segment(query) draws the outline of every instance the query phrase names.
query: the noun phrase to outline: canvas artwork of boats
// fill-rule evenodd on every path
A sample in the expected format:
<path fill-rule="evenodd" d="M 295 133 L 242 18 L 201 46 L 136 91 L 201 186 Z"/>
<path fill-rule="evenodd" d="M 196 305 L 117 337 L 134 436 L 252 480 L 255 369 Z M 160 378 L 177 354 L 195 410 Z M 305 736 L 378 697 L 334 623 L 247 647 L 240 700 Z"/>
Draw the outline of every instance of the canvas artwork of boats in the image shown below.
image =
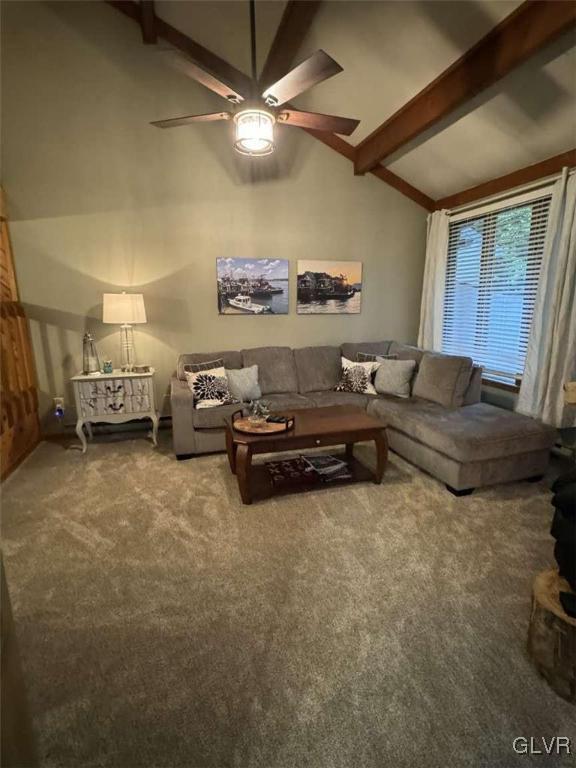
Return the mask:
<path fill-rule="evenodd" d="M 323 261 L 319 260 L 299 260 L 298 264 L 297 287 L 297 312 L 301 314 L 358 314 L 361 310 L 362 282 L 362 262 Z"/>
<path fill-rule="evenodd" d="M 274 259 L 218 258 L 217 263 L 217 286 L 218 308 L 220 314 L 238 314 L 251 315 L 288 314 L 288 260 Z"/>

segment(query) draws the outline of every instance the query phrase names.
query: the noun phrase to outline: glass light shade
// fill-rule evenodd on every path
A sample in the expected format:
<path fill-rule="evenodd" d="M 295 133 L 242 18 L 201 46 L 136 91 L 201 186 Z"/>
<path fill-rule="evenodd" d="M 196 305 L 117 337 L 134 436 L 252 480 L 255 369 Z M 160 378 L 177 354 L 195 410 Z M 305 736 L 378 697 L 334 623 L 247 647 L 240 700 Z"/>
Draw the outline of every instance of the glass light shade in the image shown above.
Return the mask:
<path fill-rule="evenodd" d="M 117 294 L 105 293 L 103 296 L 103 323 L 110 324 L 138 324 L 147 322 L 143 296 L 143 294 L 129 294 L 125 293 Z"/>
<path fill-rule="evenodd" d="M 255 109 L 246 109 L 234 115 L 235 131 L 235 148 L 239 153 L 255 156 L 269 155 L 274 149 L 274 127 L 275 119 L 273 115 L 265 110 Z"/>

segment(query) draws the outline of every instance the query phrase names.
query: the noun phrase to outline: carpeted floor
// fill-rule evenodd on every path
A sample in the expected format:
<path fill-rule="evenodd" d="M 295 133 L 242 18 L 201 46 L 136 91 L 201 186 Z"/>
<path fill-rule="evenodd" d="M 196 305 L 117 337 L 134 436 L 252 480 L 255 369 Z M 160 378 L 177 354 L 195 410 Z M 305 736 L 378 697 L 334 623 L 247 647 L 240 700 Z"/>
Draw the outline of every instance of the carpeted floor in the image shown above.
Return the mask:
<path fill-rule="evenodd" d="M 531 667 L 525 651 L 532 576 L 552 563 L 550 494 L 544 484 L 519 483 L 485 490 L 457 500 L 438 483 L 392 454 L 383 485 L 366 484 L 288 496 L 249 507 L 240 505 L 235 481 L 222 454 L 177 463 L 165 436 L 159 451 L 142 439 L 96 440 L 86 455 L 44 442 L 3 488 L 3 548 L 42 766 L 131 768 L 358 768 L 560 766 L 575 760 L 513 754 L 514 737 L 569 735 L 576 750 L 575 709 L 555 695 Z M 361 457 L 372 460 L 371 448 L 360 447 Z"/>

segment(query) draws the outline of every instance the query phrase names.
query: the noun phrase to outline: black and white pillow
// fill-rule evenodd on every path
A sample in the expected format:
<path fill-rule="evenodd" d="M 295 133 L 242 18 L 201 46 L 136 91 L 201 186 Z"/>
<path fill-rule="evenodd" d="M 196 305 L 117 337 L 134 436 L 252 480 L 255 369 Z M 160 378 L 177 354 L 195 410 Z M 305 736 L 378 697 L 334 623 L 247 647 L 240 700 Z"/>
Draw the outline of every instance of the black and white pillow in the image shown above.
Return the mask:
<path fill-rule="evenodd" d="M 185 371 L 186 380 L 193 394 L 195 408 L 207 408 L 230 404 L 237 402 L 230 393 L 227 376 L 224 367 L 223 366 L 215 368 L 196 371 Z"/>
<path fill-rule="evenodd" d="M 376 395 L 377 393 L 372 380 L 372 374 L 378 367 L 380 363 L 374 362 L 354 362 L 342 357 L 341 362 L 342 368 L 341 379 L 335 389 L 337 391 L 351 392 L 355 393 Z"/>

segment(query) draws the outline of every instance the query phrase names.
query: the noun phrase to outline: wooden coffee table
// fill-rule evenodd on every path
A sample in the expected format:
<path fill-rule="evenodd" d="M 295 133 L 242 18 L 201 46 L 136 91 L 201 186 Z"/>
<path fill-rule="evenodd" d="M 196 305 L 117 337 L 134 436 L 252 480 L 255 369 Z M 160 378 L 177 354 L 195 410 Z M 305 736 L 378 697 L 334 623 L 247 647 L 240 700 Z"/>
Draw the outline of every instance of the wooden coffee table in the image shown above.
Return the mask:
<path fill-rule="evenodd" d="M 264 498 L 278 492 L 273 487 L 266 466 L 252 466 L 252 457 L 256 454 L 268 454 L 328 446 L 345 445 L 345 456 L 353 478 L 340 482 L 346 483 L 371 480 L 375 483 L 381 483 L 387 459 L 388 447 L 386 432 L 384 424 L 361 408 L 349 406 L 333 406 L 297 410 L 289 412 L 278 412 L 278 415 L 295 416 L 294 428 L 286 432 L 270 435 L 254 435 L 242 433 L 234 429 L 231 418 L 226 419 L 226 442 L 229 461 L 232 472 L 237 475 L 239 490 L 244 504 L 251 504 L 254 498 Z M 369 470 L 353 456 L 353 443 L 373 440 L 376 447 L 377 463 L 375 473 Z M 290 490 L 307 490 L 306 485 L 299 486 Z"/>

